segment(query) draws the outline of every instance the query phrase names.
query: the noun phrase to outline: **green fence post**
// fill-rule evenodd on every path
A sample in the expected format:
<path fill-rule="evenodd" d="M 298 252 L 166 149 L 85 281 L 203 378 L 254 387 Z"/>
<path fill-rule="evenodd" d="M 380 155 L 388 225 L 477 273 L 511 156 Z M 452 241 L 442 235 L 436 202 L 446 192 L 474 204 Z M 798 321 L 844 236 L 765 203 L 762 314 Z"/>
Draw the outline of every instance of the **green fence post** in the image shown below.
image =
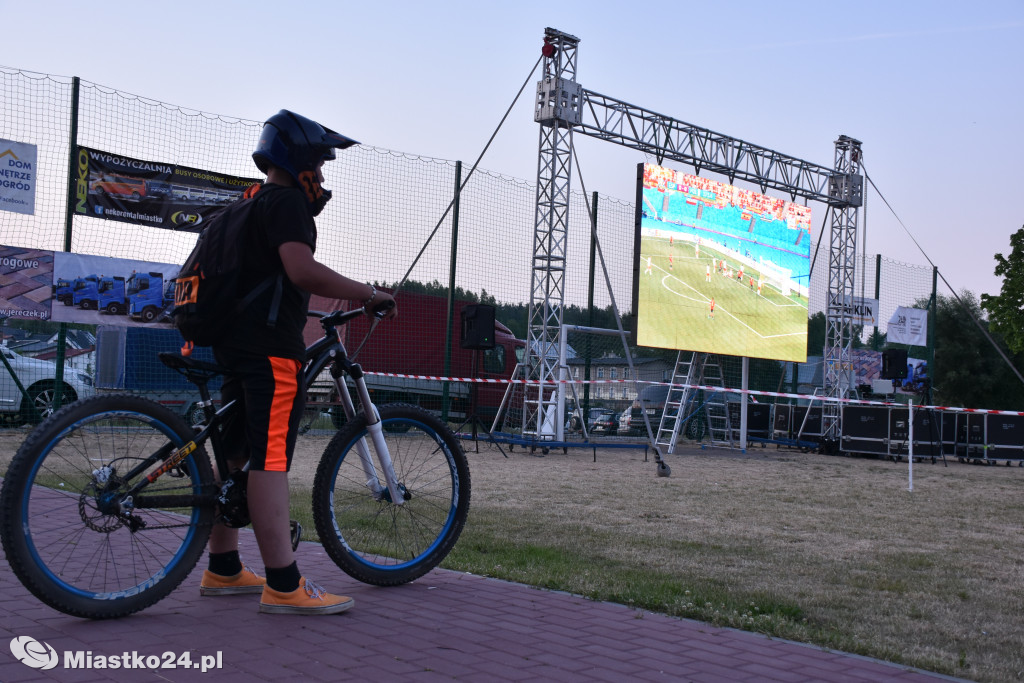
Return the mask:
<path fill-rule="evenodd" d="M 925 400 L 927 404 L 931 404 L 932 400 L 932 389 L 935 383 L 936 371 L 934 362 L 935 358 L 935 330 L 937 310 L 937 285 L 938 273 L 937 266 L 933 266 L 932 290 L 927 333 L 928 337 L 928 378 L 929 382 L 925 395 Z"/>
<path fill-rule="evenodd" d="M 453 335 L 453 323 L 455 298 L 459 209 L 461 178 L 461 161 L 456 161 L 455 170 L 455 192 L 452 210 L 452 223 L 447 308 L 447 319 L 445 343 L 444 368 L 444 376 L 449 378 L 451 371 L 451 359 Z M 446 380 L 443 384 L 442 393 L 442 409 L 441 419 L 447 423 L 449 416 L 450 382 Z"/>
<path fill-rule="evenodd" d="M 598 194 L 595 190 L 592 194 L 591 213 L 591 235 L 589 253 L 588 298 L 588 326 L 594 327 L 594 291 L 596 256 L 596 239 L 598 208 Z M 590 407 L 590 389 L 592 350 L 591 335 L 586 335 L 584 378 L 583 395 L 581 419 L 586 420 L 589 415 Z"/>
<path fill-rule="evenodd" d="M 875 263 L 876 267 L 875 279 L 874 298 L 876 302 L 879 301 L 880 293 L 880 281 L 881 259 L 881 255 L 880 253 L 876 255 Z M 874 331 L 876 338 L 878 333 L 878 316 L 881 311 L 877 310 L 875 312 L 875 320 Z"/>
<path fill-rule="evenodd" d="M 77 172 L 78 158 L 77 139 L 80 81 L 79 77 L 73 77 L 69 140 L 68 191 L 66 207 L 64 246 L 64 251 L 69 253 L 72 249 L 72 238 L 73 220 L 78 188 L 78 181 Z M 63 379 L 66 351 L 67 323 L 59 323 L 57 339 L 54 397 L 52 407 L 55 412 L 61 405 L 63 397 Z"/>

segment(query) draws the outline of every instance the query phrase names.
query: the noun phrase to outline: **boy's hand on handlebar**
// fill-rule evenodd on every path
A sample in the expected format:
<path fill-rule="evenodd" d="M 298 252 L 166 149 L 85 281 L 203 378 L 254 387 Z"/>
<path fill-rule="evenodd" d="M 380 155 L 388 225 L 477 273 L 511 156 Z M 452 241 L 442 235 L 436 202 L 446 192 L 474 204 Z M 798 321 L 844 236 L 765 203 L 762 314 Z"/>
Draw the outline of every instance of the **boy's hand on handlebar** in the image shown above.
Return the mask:
<path fill-rule="evenodd" d="M 365 304 L 364 309 L 367 315 L 374 316 L 384 319 L 392 319 L 398 316 L 398 310 L 394 299 L 392 295 L 383 291 L 377 290 L 371 300 Z"/>

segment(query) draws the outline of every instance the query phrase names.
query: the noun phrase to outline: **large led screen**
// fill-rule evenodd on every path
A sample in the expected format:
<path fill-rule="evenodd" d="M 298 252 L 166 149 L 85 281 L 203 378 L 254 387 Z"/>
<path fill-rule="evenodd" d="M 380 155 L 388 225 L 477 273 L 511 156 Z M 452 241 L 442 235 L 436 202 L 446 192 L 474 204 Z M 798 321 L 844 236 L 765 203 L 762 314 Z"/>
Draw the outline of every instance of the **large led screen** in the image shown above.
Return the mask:
<path fill-rule="evenodd" d="M 635 246 L 634 309 L 637 313 L 637 340 L 639 345 L 802 362 L 806 360 L 811 212 L 810 208 L 710 179 L 650 164 L 638 165 L 637 232 Z"/>

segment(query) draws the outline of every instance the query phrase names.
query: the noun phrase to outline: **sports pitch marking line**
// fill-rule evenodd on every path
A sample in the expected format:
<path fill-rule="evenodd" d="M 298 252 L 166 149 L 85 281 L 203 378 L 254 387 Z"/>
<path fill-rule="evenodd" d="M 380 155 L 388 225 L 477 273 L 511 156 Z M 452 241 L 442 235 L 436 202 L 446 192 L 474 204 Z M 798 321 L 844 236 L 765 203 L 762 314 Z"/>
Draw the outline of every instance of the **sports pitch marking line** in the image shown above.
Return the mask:
<path fill-rule="evenodd" d="M 662 267 L 653 264 L 651 265 L 665 274 L 660 283 L 665 289 L 679 297 L 699 303 L 706 303 L 710 302 L 710 298 L 673 274 L 666 271 Z M 759 332 L 732 314 L 726 309 L 715 306 L 762 340 L 796 336 L 801 336 L 802 332 L 774 335 L 764 335 Z M 670 278 L 679 282 L 704 298 L 703 302 L 676 291 L 664 283 Z M 792 304 L 789 308 L 794 306 L 804 308 L 798 304 Z"/>

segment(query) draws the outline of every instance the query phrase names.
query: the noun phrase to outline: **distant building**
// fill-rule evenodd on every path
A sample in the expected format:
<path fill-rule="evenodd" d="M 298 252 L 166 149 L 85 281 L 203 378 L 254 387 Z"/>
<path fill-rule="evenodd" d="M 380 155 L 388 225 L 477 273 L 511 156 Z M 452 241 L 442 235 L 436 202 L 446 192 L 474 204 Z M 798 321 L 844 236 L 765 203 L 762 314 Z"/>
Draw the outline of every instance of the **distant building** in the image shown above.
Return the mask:
<path fill-rule="evenodd" d="M 4 327 L 2 331 L 2 343 L 20 355 L 47 361 L 55 362 L 57 354 L 57 332 L 33 333 L 14 327 Z M 66 333 L 65 356 L 65 365 L 93 376 L 96 366 L 95 355 L 96 339 L 93 333 L 85 330 L 69 329 Z"/>
<path fill-rule="evenodd" d="M 590 393 L 591 403 L 621 411 L 630 406 L 636 398 L 638 389 L 643 390 L 644 384 L 637 386 L 635 382 L 670 382 L 674 364 L 660 358 L 634 358 L 632 371 L 624 357 L 603 357 L 590 359 L 590 378 L 592 382 Z M 573 381 L 576 394 L 582 402 L 584 396 L 583 383 L 587 360 L 577 356 L 566 361 L 570 376 Z"/>
<path fill-rule="evenodd" d="M 95 346 L 85 349 L 67 348 L 65 354 L 65 365 L 90 375 L 95 375 L 96 368 L 95 353 Z M 52 348 L 35 356 L 37 359 L 55 362 L 57 353 L 56 348 Z"/>

